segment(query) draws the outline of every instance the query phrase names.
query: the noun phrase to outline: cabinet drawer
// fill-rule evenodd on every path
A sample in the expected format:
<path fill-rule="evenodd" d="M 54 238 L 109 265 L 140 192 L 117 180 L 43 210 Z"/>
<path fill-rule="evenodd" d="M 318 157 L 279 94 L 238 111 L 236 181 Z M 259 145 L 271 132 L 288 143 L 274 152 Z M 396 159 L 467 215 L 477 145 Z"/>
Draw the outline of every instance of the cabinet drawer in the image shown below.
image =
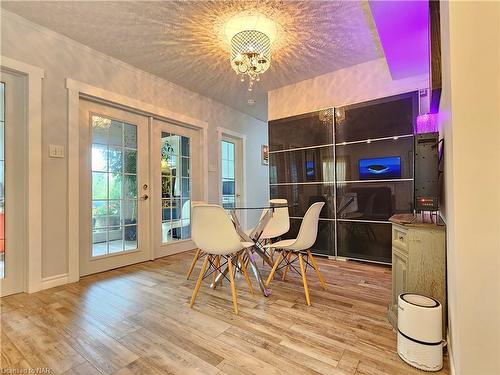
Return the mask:
<path fill-rule="evenodd" d="M 393 225 L 392 228 L 392 245 L 400 249 L 408 251 L 408 234 L 406 230 L 398 226 Z"/>

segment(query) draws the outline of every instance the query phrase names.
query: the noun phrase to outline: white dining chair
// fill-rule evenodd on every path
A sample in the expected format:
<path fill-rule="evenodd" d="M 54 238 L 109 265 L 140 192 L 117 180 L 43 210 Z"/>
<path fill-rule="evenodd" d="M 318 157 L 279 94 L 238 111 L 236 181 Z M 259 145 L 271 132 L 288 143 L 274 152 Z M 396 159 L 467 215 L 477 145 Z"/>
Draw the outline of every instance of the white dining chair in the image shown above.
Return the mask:
<path fill-rule="evenodd" d="M 205 277 L 219 273 L 226 277 L 222 268 L 227 265 L 228 271 L 228 275 L 231 287 L 234 312 L 238 314 L 237 298 L 234 277 L 234 273 L 235 267 L 242 272 L 248 284 L 250 290 L 253 294 L 252 284 L 247 271 L 246 264 L 241 254 L 243 250 L 254 245 L 254 242 L 242 242 L 231 220 L 225 211 L 221 206 L 212 204 L 205 204 L 203 205 L 195 205 L 192 210 L 192 239 L 199 250 L 206 254 L 191 300 L 190 305 L 192 307 L 194 303 L 202 282 Z M 222 262 L 217 262 L 218 258 Z"/>
<path fill-rule="evenodd" d="M 285 268 L 281 280 L 285 280 L 288 269 L 290 266 L 301 275 L 306 299 L 307 305 L 311 304 L 304 263 L 314 269 L 323 288 L 326 289 L 326 283 L 310 250 L 311 246 L 315 243 L 317 236 L 319 216 L 325 202 L 316 202 L 310 206 L 305 214 L 301 224 L 297 238 L 284 240 L 264 246 L 268 248 L 273 248 L 280 251 L 280 255 L 276 257 L 276 260 L 266 282 L 266 287 L 268 287 L 272 280 L 277 269 Z M 300 274 L 292 264 L 298 260 L 300 267 Z"/>
<path fill-rule="evenodd" d="M 187 273 L 187 279 L 189 279 L 194 269 L 197 262 L 203 255 L 202 251 L 198 248 L 196 248 L 195 254 L 192 261 Z M 198 205 L 203 205 L 208 203 L 205 201 L 193 201 L 191 202 L 190 211 L 194 207 Z"/>
<path fill-rule="evenodd" d="M 290 220 L 288 206 L 287 207 L 288 202 L 286 199 L 272 199 L 269 201 L 269 205 L 286 206 L 286 207 L 277 207 L 273 209 L 272 215 L 264 228 L 259 240 L 262 245 L 271 244 L 273 240 L 277 239 L 288 232 L 290 228 Z M 267 208 L 262 211 L 260 222 L 270 209 Z M 246 233 L 250 235 L 254 230 L 253 228 Z M 269 256 L 273 259 L 272 249 L 271 249 Z"/>

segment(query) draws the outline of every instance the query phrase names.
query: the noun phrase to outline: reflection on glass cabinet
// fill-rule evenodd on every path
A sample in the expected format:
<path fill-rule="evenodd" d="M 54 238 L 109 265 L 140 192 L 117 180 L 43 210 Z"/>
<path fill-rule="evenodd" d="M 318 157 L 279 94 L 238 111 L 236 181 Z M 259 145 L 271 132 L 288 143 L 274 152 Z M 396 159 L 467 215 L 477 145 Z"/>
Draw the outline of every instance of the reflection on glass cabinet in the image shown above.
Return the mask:
<path fill-rule="evenodd" d="M 5 202 L 5 160 L 4 149 L 5 141 L 4 136 L 5 128 L 4 97 L 5 93 L 4 91 L 5 87 L 3 82 L 0 82 L 0 279 L 4 278 L 5 274 Z"/>
<path fill-rule="evenodd" d="M 333 108 L 327 109 L 305 114 L 282 119 L 269 121 L 269 139 L 270 151 L 285 150 L 297 148 L 333 144 Z"/>
<path fill-rule="evenodd" d="M 338 144 L 344 142 L 348 142 L 379 138 L 413 134 L 419 109 L 418 104 L 418 92 L 412 92 L 394 96 L 346 106 L 335 109 L 335 142 Z"/>
<path fill-rule="evenodd" d="M 162 242 L 165 243 L 190 238 L 190 216 L 191 206 L 190 183 L 191 179 L 190 172 L 190 138 L 165 132 L 161 132 L 161 159 L 160 163 L 161 171 L 161 195 L 162 207 L 161 211 L 162 219 Z"/>
<path fill-rule="evenodd" d="M 325 202 L 325 205 L 321 211 L 320 218 L 334 218 L 334 183 L 319 183 L 317 184 L 301 184 L 279 185 L 271 185 L 270 190 L 271 198 L 287 199 L 289 206 L 289 212 L 291 217 L 303 217 L 308 208 L 315 202 Z"/>
<path fill-rule="evenodd" d="M 270 183 L 292 183 L 315 182 L 334 182 L 334 151 L 332 146 L 324 146 L 322 147 L 302 149 L 285 152 L 278 152 L 270 153 Z"/>
<path fill-rule="evenodd" d="M 339 220 L 337 224 L 337 246 L 338 256 L 358 259 L 362 259 L 390 263 L 391 261 L 391 252 L 386 250 L 391 248 L 391 224 L 385 223 L 376 223 L 348 221 L 343 221 Z"/>
<path fill-rule="evenodd" d="M 136 249 L 137 243 L 137 126 L 112 119 L 99 115 L 91 115 L 92 137 L 91 163 L 92 177 L 92 232 L 93 236 L 92 257 L 99 256 Z"/>

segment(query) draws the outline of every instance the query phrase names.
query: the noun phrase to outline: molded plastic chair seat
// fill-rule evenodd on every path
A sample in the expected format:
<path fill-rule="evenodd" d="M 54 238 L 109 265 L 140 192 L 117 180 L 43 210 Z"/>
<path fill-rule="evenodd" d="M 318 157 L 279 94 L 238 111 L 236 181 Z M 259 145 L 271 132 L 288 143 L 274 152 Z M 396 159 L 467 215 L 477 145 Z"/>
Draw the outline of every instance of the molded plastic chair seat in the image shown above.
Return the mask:
<path fill-rule="evenodd" d="M 240 253 L 243 250 L 254 245 L 253 242 L 242 241 L 235 228 L 231 220 L 221 206 L 210 204 L 202 204 L 193 206 L 192 213 L 192 239 L 200 251 L 206 254 L 195 288 L 192 295 L 190 306 L 193 306 L 198 292 L 207 270 L 208 263 L 210 263 L 209 270 L 213 267 L 213 272 L 208 274 L 213 274 L 214 281 L 217 273 L 222 273 L 221 266 L 221 259 L 226 260 L 227 262 L 229 280 L 231 285 L 233 304 L 235 313 L 238 314 L 238 309 L 236 291 L 235 287 L 233 267 L 239 268 L 243 273 L 251 291 L 253 294 L 253 289 L 246 268 L 246 263 Z"/>
<path fill-rule="evenodd" d="M 279 237 L 288 232 L 290 227 L 290 223 L 288 207 L 275 207 L 272 215 L 262 233 L 259 240 L 268 240 L 273 239 Z M 286 199 L 272 199 L 269 201 L 270 205 L 284 206 L 288 203 Z M 264 209 L 261 215 L 261 219 L 267 214 L 269 209 Z M 250 234 L 254 229 L 246 230 L 246 234 L 250 235 Z"/>
<path fill-rule="evenodd" d="M 316 202 L 310 206 L 303 218 L 299 232 L 296 239 L 291 239 L 279 241 L 275 243 L 264 246 L 266 248 L 271 248 L 277 250 L 281 250 L 281 254 L 277 258 L 266 283 L 266 288 L 270 284 L 277 269 L 282 264 L 285 269 L 281 280 L 285 280 L 287 271 L 290 265 L 294 269 L 292 263 L 298 260 L 300 265 L 300 273 L 302 277 L 307 305 L 310 305 L 310 299 L 304 262 L 312 267 L 315 271 L 323 288 L 326 289 L 326 284 L 321 274 L 318 266 L 310 250 L 311 246 L 316 242 L 318 227 L 319 216 L 325 202 Z M 302 251 L 306 251 L 305 259 L 303 259 Z M 291 259 L 293 254 L 295 258 Z"/>

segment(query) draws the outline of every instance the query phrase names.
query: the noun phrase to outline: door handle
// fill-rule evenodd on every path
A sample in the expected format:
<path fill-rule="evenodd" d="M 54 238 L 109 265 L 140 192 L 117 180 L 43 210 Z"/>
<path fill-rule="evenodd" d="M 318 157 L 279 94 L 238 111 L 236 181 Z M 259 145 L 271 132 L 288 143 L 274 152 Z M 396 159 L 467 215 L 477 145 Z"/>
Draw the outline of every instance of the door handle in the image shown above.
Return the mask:
<path fill-rule="evenodd" d="M 150 197 L 146 194 L 145 194 L 141 196 L 140 199 L 145 201 L 146 200 Z"/>

